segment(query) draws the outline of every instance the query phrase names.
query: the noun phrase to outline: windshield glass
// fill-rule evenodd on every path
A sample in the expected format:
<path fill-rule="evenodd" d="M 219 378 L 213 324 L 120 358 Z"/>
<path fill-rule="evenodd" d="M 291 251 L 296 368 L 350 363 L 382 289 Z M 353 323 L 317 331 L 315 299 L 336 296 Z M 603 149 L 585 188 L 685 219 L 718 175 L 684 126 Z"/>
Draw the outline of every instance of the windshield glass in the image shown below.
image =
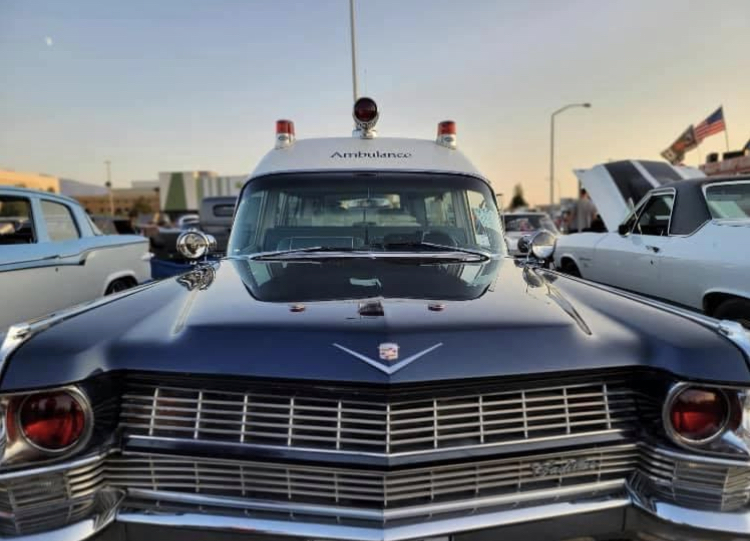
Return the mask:
<path fill-rule="evenodd" d="M 554 234 L 559 234 L 559 231 L 547 214 L 510 214 L 503 216 L 504 226 L 506 232 L 532 232 L 542 230 L 546 230 Z"/>
<path fill-rule="evenodd" d="M 707 203 L 711 214 L 713 218 L 727 219 L 750 218 L 750 182 L 733 183 L 714 185 L 709 185 L 705 191 Z"/>
<path fill-rule="evenodd" d="M 483 263 L 474 263 L 423 265 L 413 265 L 394 264 L 382 259 L 360 259 L 339 260 L 335 264 L 292 261 L 281 263 L 257 261 L 250 259 L 235 260 L 231 261 L 253 297 L 263 302 L 293 302 L 383 298 L 408 298 L 453 300 L 458 301 L 475 299 L 483 295 L 495 280 L 499 267 L 506 262 L 500 258 Z"/>
<path fill-rule="evenodd" d="M 280 174 L 253 180 L 243 191 L 233 227 L 228 254 L 239 255 L 319 247 L 327 249 L 380 251 L 397 249 L 419 251 L 419 242 L 502 254 L 503 246 L 500 221 L 491 191 L 482 180 L 458 175 L 419 173 L 317 173 L 313 174 Z"/>

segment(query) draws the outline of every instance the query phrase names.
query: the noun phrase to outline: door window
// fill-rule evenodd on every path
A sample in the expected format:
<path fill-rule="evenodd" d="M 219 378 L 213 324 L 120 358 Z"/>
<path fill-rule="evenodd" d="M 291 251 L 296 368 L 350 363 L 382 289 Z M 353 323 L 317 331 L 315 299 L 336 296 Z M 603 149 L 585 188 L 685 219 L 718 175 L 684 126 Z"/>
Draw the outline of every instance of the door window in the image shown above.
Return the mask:
<path fill-rule="evenodd" d="M 649 236 L 667 236 L 669 233 L 669 226 L 674 200 L 674 194 L 659 194 L 651 197 L 638 217 L 636 227 L 633 233 Z"/>
<path fill-rule="evenodd" d="M 51 241 L 62 241 L 78 239 L 80 235 L 70 209 L 65 205 L 45 200 L 41 200 L 41 204 L 43 216 L 46 224 L 49 237 Z"/>
<path fill-rule="evenodd" d="M 30 202 L 27 198 L 8 196 L 0 196 L 0 245 L 21 244 L 28 244 L 36 242 L 33 225 Z"/>

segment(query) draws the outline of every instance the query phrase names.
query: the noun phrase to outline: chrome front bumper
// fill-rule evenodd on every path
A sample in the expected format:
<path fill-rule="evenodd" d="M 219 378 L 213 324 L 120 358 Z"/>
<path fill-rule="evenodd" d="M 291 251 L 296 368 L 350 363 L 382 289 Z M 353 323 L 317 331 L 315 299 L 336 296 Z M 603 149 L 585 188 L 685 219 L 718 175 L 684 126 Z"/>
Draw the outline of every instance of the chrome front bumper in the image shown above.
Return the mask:
<path fill-rule="evenodd" d="M 118 508 L 56 530 L 13 538 L 22 541 L 76 541 L 88 539 L 99 541 L 122 541 L 148 539 L 172 540 L 211 539 L 218 541 L 278 541 L 298 539 L 312 540 L 367 541 L 447 540 L 476 541 L 491 539 L 532 541 L 539 538 L 548 541 L 562 540 L 611 538 L 615 536 L 652 541 L 690 541 L 750 539 L 750 512 L 724 513 L 691 510 L 660 502 L 651 502 L 647 508 L 629 493 L 625 492 L 599 501 L 554 503 L 526 508 L 427 521 L 414 525 L 376 528 L 372 527 L 269 519 L 188 512 L 163 513 L 137 511 L 127 508 L 127 500 L 118 503 Z"/>

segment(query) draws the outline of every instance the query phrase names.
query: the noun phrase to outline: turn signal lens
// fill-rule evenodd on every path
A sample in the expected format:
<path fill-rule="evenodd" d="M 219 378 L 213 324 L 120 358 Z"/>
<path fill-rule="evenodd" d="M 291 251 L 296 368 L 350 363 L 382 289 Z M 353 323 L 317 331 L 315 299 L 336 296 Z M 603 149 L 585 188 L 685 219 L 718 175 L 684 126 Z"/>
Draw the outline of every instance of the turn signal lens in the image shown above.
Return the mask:
<path fill-rule="evenodd" d="M 30 443 L 43 450 L 53 452 L 68 449 L 77 443 L 85 431 L 86 417 L 83 403 L 68 391 L 58 391 L 60 392 L 41 393 L 29 396 L 21 404 L 18 417 L 21 431 L 25 437 Z"/>
<path fill-rule="evenodd" d="M 700 443 L 711 439 L 719 434 L 726 426 L 729 416 L 729 405 L 725 395 L 717 390 L 694 388 L 686 388 L 675 396 L 670 406 L 669 419 L 673 429 L 678 436 L 692 443 Z"/>

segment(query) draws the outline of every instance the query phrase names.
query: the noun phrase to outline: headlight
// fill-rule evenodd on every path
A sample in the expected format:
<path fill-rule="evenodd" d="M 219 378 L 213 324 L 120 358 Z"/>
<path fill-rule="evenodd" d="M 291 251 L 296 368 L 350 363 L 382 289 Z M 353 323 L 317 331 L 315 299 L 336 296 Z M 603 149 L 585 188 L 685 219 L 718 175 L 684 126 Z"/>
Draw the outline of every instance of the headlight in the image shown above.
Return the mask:
<path fill-rule="evenodd" d="M 72 453 L 81 448 L 87 443 L 93 429 L 93 413 L 87 397 L 75 387 L 34 393 L 12 394 L 0 397 L 0 410 L 2 414 L 0 425 L 0 464 L 5 465 L 34 461 Z"/>
<path fill-rule="evenodd" d="M 750 433 L 747 428 L 750 427 L 750 390 L 714 386 L 679 383 L 670 389 L 663 407 L 662 422 L 668 436 L 680 446 L 715 454 L 732 455 L 742 455 L 746 458 L 750 458 Z"/>
<path fill-rule="evenodd" d="M 21 403 L 18 414 L 18 421 L 20 432 L 29 443 L 43 451 L 54 453 L 60 452 L 70 448 L 78 442 L 84 433 L 86 424 L 84 409 L 81 399 L 67 391 L 58 391 L 49 393 L 40 393 L 28 396 Z"/>
<path fill-rule="evenodd" d="M 668 428 L 675 436 L 689 443 L 696 444 L 705 443 L 719 436 L 729 422 L 730 408 L 727 397 L 722 390 L 714 389 L 705 389 L 693 387 L 686 387 L 673 395 L 668 408 L 666 419 L 668 423 Z"/>

